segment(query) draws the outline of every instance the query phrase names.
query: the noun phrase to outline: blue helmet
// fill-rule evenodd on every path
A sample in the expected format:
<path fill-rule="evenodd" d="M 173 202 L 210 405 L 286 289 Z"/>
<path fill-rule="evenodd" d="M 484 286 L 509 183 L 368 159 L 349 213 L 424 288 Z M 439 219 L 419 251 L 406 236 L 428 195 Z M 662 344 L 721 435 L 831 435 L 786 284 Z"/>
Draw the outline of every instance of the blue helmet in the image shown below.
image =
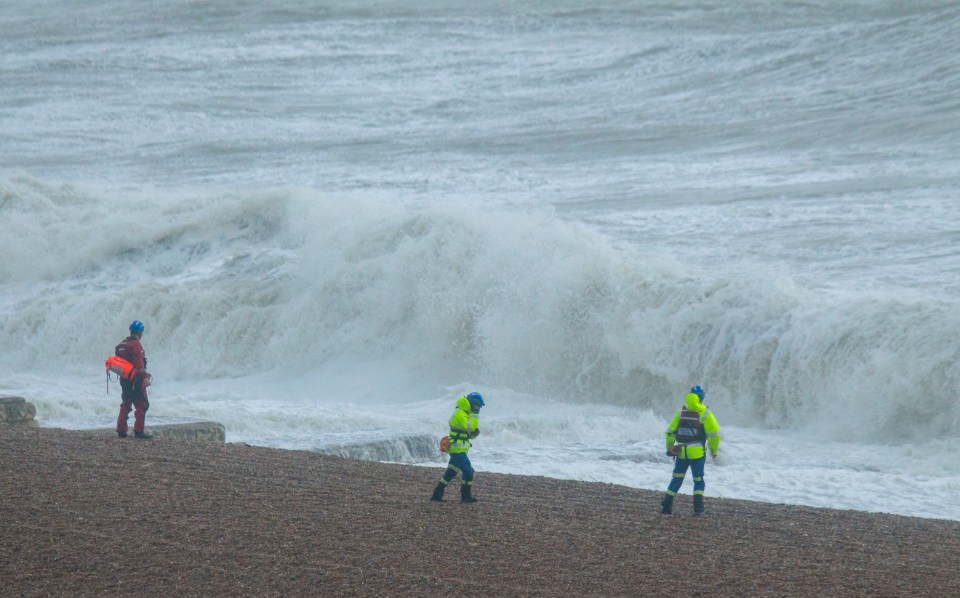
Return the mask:
<path fill-rule="evenodd" d="M 703 399 L 705 395 L 705 391 L 704 390 L 700 385 L 696 385 L 691 388 L 690 391 L 692 394 L 696 394 L 701 400 Z"/>
<path fill-rule="evenodd" d="M 135 320 L 130 324 L 129 329 L 131 333 L 142 333 L 144 330 L 144 325 L 140 320 Z"/>
<path fill-rule="evenodd" d="M 485 403 L 483 398 L 481 394 L 477 392 L 470 392 L 466 397 L 472 406 L 479 409 L 483 407 Z"/>

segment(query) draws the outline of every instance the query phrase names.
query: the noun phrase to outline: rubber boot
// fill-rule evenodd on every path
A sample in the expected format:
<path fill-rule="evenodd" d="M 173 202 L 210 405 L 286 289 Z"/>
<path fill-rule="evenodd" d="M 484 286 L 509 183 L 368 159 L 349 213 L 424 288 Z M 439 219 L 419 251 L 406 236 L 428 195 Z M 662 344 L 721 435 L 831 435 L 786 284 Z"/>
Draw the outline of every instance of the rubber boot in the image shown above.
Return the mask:
<path fill-rule="evenodd" d="M 133 436 L 137 439 L 145 440 L 149 440 L 153 438 L 153 434 L 146 432 L 135 432 Z"/>
<path fill-rule="evenodd" d="M 671 515 L 674 496 L 666 493 L 662 500 L 661 505 L 661 514 Z"/>
<path fill-rule="evenodd" d="M 461 503 L 474 503 L 478 501 L 477 497 L 472 496 L 472 485 L 461 485 Z"/>
<path fill-rule="evenodd" d="M 702 494 L 695 494 L 693 497 L 693 502 L 694 512 L 696 515 L 700 515 L 704 513 L 704 499 Z"/>
<path fill-rule="evenodd" d="M 434 490 L 430 500 L 436 502 L 440 502 L 445 501 L 443 497 L 446 485 L 440 482 L 439 481 Z"/>

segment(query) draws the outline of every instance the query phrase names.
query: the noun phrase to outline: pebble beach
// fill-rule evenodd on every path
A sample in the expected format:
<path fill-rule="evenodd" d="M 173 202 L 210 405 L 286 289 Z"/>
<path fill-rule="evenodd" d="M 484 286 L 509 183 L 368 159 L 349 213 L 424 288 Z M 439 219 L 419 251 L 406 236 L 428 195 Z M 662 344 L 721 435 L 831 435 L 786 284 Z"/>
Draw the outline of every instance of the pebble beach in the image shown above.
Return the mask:
<path fill-rule="evenodd" d="M 689 494 L 678 496 L 673 517 L 659 514 L 660 493 L 614 485 L 478 472 L 475 491 L 481 502 L 461 505 L 454 490 L 442 504 L 428 501 L 440 469 L 345 459 L 320 454 L 243 445 L 120 439 L 84 431 L 0 427 L 0 575 L 2 596 L 115 595 L 236 596 L 639 596 L 665 593 L 695 596 L 960 596 L 960 582 L 951 573 L 960 550 L 960 522 L 772 504 L 707 497 L 707 514 L 694 517 Z"/>

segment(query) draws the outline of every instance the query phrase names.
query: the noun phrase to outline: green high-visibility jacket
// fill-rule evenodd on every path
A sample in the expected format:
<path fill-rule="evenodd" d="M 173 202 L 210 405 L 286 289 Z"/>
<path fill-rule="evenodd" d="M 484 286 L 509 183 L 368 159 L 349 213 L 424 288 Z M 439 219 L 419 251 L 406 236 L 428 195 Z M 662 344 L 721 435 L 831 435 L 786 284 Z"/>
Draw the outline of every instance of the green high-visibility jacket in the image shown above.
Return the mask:
<path fill-rule="evenodd" d="M 470 403 L 465 396 L 461 396 L 457 401 L 456 408 L 449 421 L 450 435 L 449 433 L 450 441 L 449 453 L 467 453 L 472 445 L 471 441 L 478 433 L 479 414 L 471 411 Z"/>
<path fill-rule="evenodd" d="M 710 451 L 711 455 L 716 456 L 719 449 L 721 439 L 719 425 L 716 419 L 706 406 L 701 403 L 698 395 L 691 393 L 686 395 L 685 401 L 687 409 L 695 411 L 700 415 L 700 419 L 707 437 L 706 446 Z M 689 459 L 697 459 L 705 456 L 705 449 L 703 444 L 697 443 L 681 447 L 680 458 Z M 666 432 L 666 445 L 668 450 L 675 442 L 677 429 L 679 423 L 681 410 L 677 410 Z"/>

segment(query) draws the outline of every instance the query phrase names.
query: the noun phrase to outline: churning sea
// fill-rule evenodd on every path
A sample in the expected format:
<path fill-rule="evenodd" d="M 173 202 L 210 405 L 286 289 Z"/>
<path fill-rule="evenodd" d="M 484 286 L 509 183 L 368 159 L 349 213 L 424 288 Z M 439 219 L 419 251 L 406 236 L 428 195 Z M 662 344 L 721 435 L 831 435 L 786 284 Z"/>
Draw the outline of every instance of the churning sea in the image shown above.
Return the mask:
<path fill-rule="evenodd" d="M 106 389 L 103 363 L 134 318 L 146 322 L 145 346 L 154 378 L 148 424 L 204 418 L 225 424 L 227 440 L 443 468 L 436 446 L 459 394 L 475 390 L 487 397 L 472 458 L 482 499 L 484 471 L 534 474 L 664 490 L 671 475 L 662 433 L 690 385 L 701 384 L 723 431 L 720 458 L 707 464 L 706 495 L 960 520 L 960 11 L 958 1 L 494 1 L 377 0 L 350 2 L 216 0 L 7 0 L 0 8 L 0 392 L 33 401 L 42 427 L 112 427 L 119 402 L 118 385 Z"/>

